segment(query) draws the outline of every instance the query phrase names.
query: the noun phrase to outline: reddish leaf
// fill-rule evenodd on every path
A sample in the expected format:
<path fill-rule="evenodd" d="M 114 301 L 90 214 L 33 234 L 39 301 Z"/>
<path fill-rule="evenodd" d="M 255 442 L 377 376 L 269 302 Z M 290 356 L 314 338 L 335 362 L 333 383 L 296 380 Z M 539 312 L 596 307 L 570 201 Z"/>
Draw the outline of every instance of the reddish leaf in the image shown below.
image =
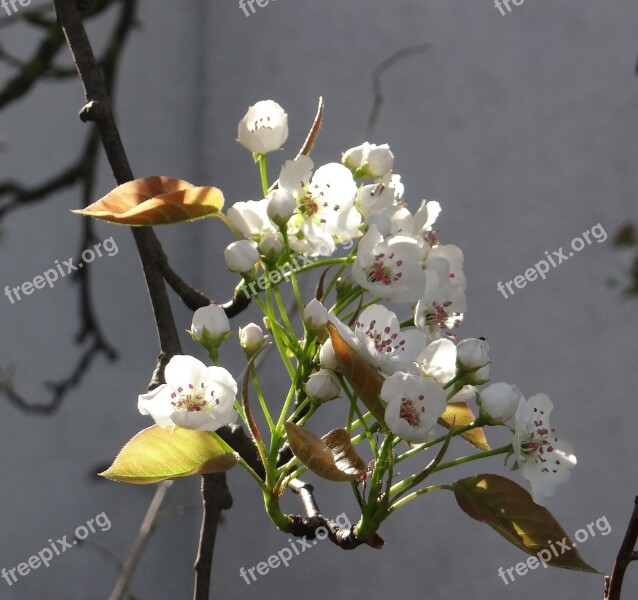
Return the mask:
<path fill-rule="evenodd" d="M 358 479 L 366 470 L 366 466 L 362 459 L 357 455 L 350 441 L 350 434 L 344 429 L 336 429 L 320 438 L 307 430 L 293 423 L 286 423 L 285 426 L 290 446 L 295 456 L 307 467 L 322 478 L 333 481 L 352 481 Z"/>
<path fill-rule="evenodd" d="M 563 568 L 598 573 L 598 571 L 583 561 L 565 532 L 549 511 L 533 502 L 531 495 L 519 485 L 504 477 L 491 474 L 482 474 L 457 481 L 453 486 L 456 499 L 461 509 L 473 519 L 487 524 L 511 543 L 530 555 L 545 559 L 540 563 Z"/>
<path fill-rule="evenodd" d="M 463 402 L 458 403 L 449 403 L 445 412 L 438 420 L 438 423 L 449 429 L 452 427 L 454 421 L 454 430 L 457 430 L 468 425 L 477 419 L 467 404 Z M 476 447 L 482 450 L 487 451 L 491 449 L 485 436 L 482 428 L 475 428 L 462 434 L 463 438 Z"/>
<path fill-rule="evenodd" d="M 71 211 L 77 214 L 93 217 L 120 224 L 132 226 L 143 226 L 167 224 L 198 219 L 214 215 L 220 211 L 224 203 L 224 197 L 219 189 L 212 187 L 196 187 L 184 180 L 157 176 L 152 176 L 128 182 L 117 187 L 102 198 L 84 209 Z"/>
<path fill-rule="evenodd" d="M 328 321 L 327 326 L 339 365 L 343 374 L 368 409 L 380 423 L 384 423 L 385 410 L 379 398 L 384 379 L 377 370 L 364 360 L 342 337 L 333 323 Z"/>

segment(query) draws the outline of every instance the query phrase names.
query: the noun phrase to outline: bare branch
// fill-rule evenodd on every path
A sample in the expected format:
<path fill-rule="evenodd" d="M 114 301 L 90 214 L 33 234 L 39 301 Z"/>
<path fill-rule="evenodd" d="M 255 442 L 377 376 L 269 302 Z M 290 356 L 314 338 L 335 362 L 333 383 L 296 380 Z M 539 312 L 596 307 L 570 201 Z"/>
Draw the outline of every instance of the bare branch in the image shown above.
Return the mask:
<path fill-rule="evenodd" d="M 638 553 L 634 552 L 638 538 L 638 497 L 636 497 L 634 503 L 634 508 L 621 546 L 613 567 L 612 572 L 610 577 L 606 578 L 604 600 L 620 600 L 623 581 L 626 569 L 630 563 L 638 558 Z"/>

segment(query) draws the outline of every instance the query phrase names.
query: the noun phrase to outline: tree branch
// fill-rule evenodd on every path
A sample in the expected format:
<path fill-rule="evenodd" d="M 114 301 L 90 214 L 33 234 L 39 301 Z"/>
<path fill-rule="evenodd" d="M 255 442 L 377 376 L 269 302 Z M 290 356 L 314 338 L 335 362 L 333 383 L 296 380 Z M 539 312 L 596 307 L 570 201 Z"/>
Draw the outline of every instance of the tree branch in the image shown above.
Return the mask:
<path fill-rule="evenodd" d="M 634 508 L 621 546 L 612 570 L 611 576 L 606 578 L 605 591 L 604 600 L 620 600 L 621 596 L 621 590 L 626 569 L 632 561 L 638 559 L 638 554 L 634 551 L 638 537 L 638 497 L 636 497 L 634 503 Z"/>

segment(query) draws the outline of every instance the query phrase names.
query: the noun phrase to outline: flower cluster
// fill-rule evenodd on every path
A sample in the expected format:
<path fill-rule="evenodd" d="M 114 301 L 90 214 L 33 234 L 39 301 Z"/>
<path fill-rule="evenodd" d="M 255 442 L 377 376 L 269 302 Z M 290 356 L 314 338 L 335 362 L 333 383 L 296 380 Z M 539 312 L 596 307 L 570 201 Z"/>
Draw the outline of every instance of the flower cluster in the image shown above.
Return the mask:
<path fill-rule="evenodd" d="M 443 444 L 442 457 L 450 437 L 461 435 L 482 451 L 453 461 L 454 465 L 500 454 L 513 455 L 513 465 L 529 483 L 535 503 L 544 504 L 577 463 L 570 444 L 557 438 L 547 419 L 553 405 L 544 393 L 526 399 L 516 386 L 501 382 L 490 384 L 490 349 L 485 339 L 462 339 L 457 333 L 467 310 L 463 254 L 458 246 L 441 242 L 435 225 L 442 208 L 437 201 L 424 201 L 412 212 L 400 177 L 394 170 L 396 160 L 388 145 L 362 144 L 344 151 L 340 161 L 316 166 L 305 150 L 282 164 L 274 183 L 268 180 L 267 157 L 288 139 L 287 113 L 270 99 L 253 105 L 239 124 L 238 141 L 251 152 L 260 170 L 262 189 L 257 199 L 235 202 L 222 216 L 236 238 L 224 251 L 227 268 L 243 277 L 238 289 L 248 289 L 264 315 L 265 332 L 253 322 L 238 330 L 240 343 L 250 360 L 269 343 L 277 350 L 291 387 L 283 402 L 261 388 L 252 359 L 247 368 L 271 435 L 270 446 L 263 441 L 245 397 L 236 402 L 237 382 L 217 363 L 219 346 L 230 336 L 230 326 L 222 308 L 214 305 L 196 311 L 190 332 L 194 341 L 204 346 L 215 366 L 208 367 L 193 357 L 176 356 L 167 364 L 165 384 L 139 398 L 139 411 L 152 416 L 158 425 L 214 431 L 234 421 L 239 413 L 251 432 L 267 474 L 262 489 L 268 498 L 278 498 L 292 478 L 308 468 L 329 479 L 370 481 L 357 493 L 363 516 L 355 531 L 365 540 L 396 507 L 420 494 L 411 492 L 430 472 L 422 472 L 396 483 L 393 464 L 436 444 Z M 341 396 L 351 406 L 344 430 L 352 440 L 351 452 L 330 447 L 332 437 L 317 439 L 299 433 L 315 412 Z M 512 442 L 496 450 L 490 449 L 482 431 L 489 426 L 510 427 Z M 358 470 L 354 459 L 340 471 L 340 465 L 366 439 L 370 445 L 372 472 Z M 318 282 L 313 298 L 303 298 L 299 278 L 316 269 Z M 301 319 L 296 324 L 281 295 L 285 287 L 292 295 Z M 275 464 L 284 443 L 288 440 L 295 455 L 286 465 Z M 266 501 L 270 516 L 283 529 L 284 518 L 275 500 Z M 263 278 L 271 284 L 255 286 Z M 336 463 L 329 465 L 333 449 Z"/>

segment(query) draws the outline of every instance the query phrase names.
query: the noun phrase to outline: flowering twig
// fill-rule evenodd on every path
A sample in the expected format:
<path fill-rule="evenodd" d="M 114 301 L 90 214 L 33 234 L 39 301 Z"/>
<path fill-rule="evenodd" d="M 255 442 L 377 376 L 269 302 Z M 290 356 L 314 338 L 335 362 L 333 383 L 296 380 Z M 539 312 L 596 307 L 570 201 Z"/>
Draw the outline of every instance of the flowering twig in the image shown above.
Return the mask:
<path fill-rule="evenodd" d="M 635 549 L 638 538 L 638 497 L 636 497 L 633 512 L 631 517 L 621 546 L 612 570 L 611 576 L 606 578 L 605 591 L 604 600 L 620 600 L 621 596 L 621 590 L 626 569 L 631 562 L 638 559 L 638 553 Z"/>

